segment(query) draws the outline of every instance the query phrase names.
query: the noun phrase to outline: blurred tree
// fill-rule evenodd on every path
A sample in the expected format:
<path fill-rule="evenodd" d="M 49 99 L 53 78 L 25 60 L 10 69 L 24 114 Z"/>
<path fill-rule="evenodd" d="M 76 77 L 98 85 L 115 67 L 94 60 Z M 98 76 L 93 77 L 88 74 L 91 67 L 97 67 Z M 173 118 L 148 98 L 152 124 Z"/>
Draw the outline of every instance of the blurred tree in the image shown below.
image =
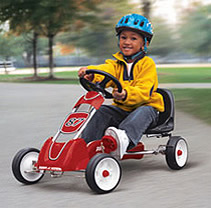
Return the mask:
<path fill-rule="evenodd" d="M 7 61 L 8 60 L 13 56 L 16 56 L 20 54 L 23 50 L 21 43 L 21 41 L 19 37 L 9 36 L 4 35 L 0 34 L 0 57 L 3 59 Z"/>
<path fill-rule="evenodd" d="M 18 60 L 18 62 L 23 59 L 26 66 L 31 66 L 33 55 L 33 51 L 32 44 L 33 36 L 32 32 L 31 34 L 28 33 L 24 34 L 24 33 L 19 36 L 15 36 L 8 33 L 4 33 L 0 34 L 0 55 L 1 59 L 6 60 L 15 59 L 13 60 Z M 47 39 L 45 38 L 39 38 L 37 45 L 37 48 L 38 54 L 44 53 L 47 45 L 46 42 Z"/>
<path fill-rule="evenodd" d="M 149 19 L 150 19 L 151 15 L 151 10 L 152 4 L 156 1 L 154 0 L 141 0 L 141 8 L 143 12 L 143 16 L 144 16 Z"/>
<path fill-rule="evenodd" d="M 189 52 L 199 55 L 201 55 L 210 56 L 211 50 L 211 5 L 206 5 L 208 6 L 199 6 L 194 9 L 190 11 L 184 12 L 187 14 L 186 15 L 183 19 L 183 20 L 182 24 L 179 30 L 180 36 L 180 42 L 184 49 L 185 49 Z"/>
<path fill-rule="evenodd" d="M 96 11 L 96 7 L 102 0 L 91 0 L 87 1 L 79 0 L 68 0 L 56 1 L 52 2 L 51 0 L 9 0 L 5 1 L 3 0 L 3 4 L 1 4 L 0 9 L 0 21 L 4 22 L 9 20 L 11 30 L 23 32 L 24 31 L 34 31 L 34 39 L 33 43 L 35 48 L 38 34 L 48 37 L 49 43 L 49 63 L 50 73 L 49 78 L 53 78 L 53 42 L 54 38 L 59 32 L 66 31 L 71 29 L 71 25 L 78 20 L 82 19 L 84 21 L 90 20 L 93 15 L 93 12 Z"/>
<path fill-rule="evenodd" d="M 10 33 L 12 33 L 15 35 L 19 35 L 23 33 L 25 34 L 29 33 L 30 35 L 32 32 L 32 35 L 25 36 L 27 41 L 31 44 L 32 44 L 33 52 L 33 61 L 34 73 L 34 77 L 37 77 L 37 62 L 36 58 L 37 50 L 37 43 L 39 32 L 39 24 L 33 17 L 33 12 L 37 11 L 38 4 L 40 0 L 36 1 L 30 0 L 3 0 L 3 2 L 0 6 L 0 22 L 8 22 L 9 26 Z M 27 37 L 32 36 L 29 38 Z"/>
<path fill-rule="evenodd" d="M 112 5 L 109 0 L 101 4 L 102 11 L 97 15 L 98 21 L 86 26 L 79 32 L 77 31 L 70 34 L 62 34 L 57 40 L 67 44 L 73 42 L 78 47 L 85 49 L 86 53 L 91 56 L 99 58 L 99 62 L 102 62 L 102 59 L 108 58 L 111 54 L 117 50 L 119 50 L 117 46 L 117 39 L 115 36 L 115 25 L 122 16 L 128 13 L 140 13 L 140 8 L 135 4 L 131 6 L 127 0 L 121 1 L 115 0 L 117 1 L 112 1 Z M 149 49 L 150 54 L 162 56 L 167 55 L 171 52 L 175 51 L 177 47 L 176 41 L 174 37 L 174 32 L 170 26 L 162 19 L 155 17 L 152 18 L 153 26 L 155 34 Z M 154 2 L 153 0 L 148 0 L 144 0 L 148 7 L 145 12 L 149 14 L 150 9 Z M 141 10 L 145 10 L 144 9 L 142 4 Z M 146 3 L 149 1 L 149 4 Z"/>
<path fill-rule="evenodd" d="M 170 27 L 163 19 L 155 17 L 152 18 L 153 26 L 154 35 L 151 43 L 149 49 L 150 54 L 162 56 L 165 56 L 174 51 L 177 49 L 177 44 L 174 31 Z"/>
<path fill-rule="evenodd" d="M 22 54 L 22 59 L 23 59 L 26 66 L 31 67 L 32 65 L 31 63 L 33 63 L 33 67 L 35 66 L 35 61 L 38 68 L 38 64 L 36 58 L 39 55 L 47 54 L 46 49 L 48 47 L 48 43 L 47 38 L 43 37 L 39 37 L 39 40 L 37 37 L 36 46 L 34 44 L 35 41 L 34 34 L 35 36 L 34 32 L 30 32 L 32 33 L 23 33 L 19 36 L 21 39 L 21 44 L 23 48 Z M 35 69 L 34 76 L 38 75 L 37 74 Z M 37 55 L 34 55 L 35 54 Z"/>
<path fill-rule="evenodd" d="M 163 56 L 167 55 L 172 52 L 177 48 L 176 45 L 176 39 L 174 38 L 175 34 L 173 33 L 176 33 L 172 30 L 171 26 L 168 25 L 165 20 L 160 18 L 161 17 L 153 16 L 152 11 L 154 5 L 155 7 L 156 0 L 140 0 L 141 6 L 141 11 L 143 15 L 144 16 L 150 20 L 152 21 L 153 28 L 154 34 L 152 41 L 149 48 L 149 53 L 155 55 Z M 162 1 L 164 0 L 159 0 L 159 2 Z"/>
<path fill-rule="evenodd" d="M 93 57 L 98 58 L 100 62 L 109 57 L 111 57 L 111 53 L 113 53 L 118 50 L 117 43 L 117 39 L 115 33 L 115 26 L 119 19 L 125 14 L 134 12 L 135 14 L 139 10 L 135 8 L 136 4 L 134 5 L 129 4 L 128 0 L 110 0 L 102 2 L 98 7 L 99 11 L 96 14 L 95 18 L 88 22 L 84 22 L 84 27 L 80 31 L 76 29 L 74 31 L 76 32 L 61 34 L 57 40 L 65 44 L 73 43 L 76 47 L 85 49 L 85 52 L 89 55 Z"/>

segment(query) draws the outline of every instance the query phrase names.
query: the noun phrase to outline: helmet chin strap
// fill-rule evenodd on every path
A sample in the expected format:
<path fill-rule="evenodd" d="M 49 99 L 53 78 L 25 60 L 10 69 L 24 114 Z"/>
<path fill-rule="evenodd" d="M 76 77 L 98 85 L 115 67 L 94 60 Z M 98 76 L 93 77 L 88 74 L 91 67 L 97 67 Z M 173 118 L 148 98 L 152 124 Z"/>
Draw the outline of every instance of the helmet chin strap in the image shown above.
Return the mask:
<path fill-rule="evenodd" d="M 123 52 L 121 50 L 121 53 L 126 61 L 131 60 L 133 60 L 140 56 L 142 54 L 146 52 L 144 51 L 140 50 L 142 51 L 140 51 L 133 55 L 129 56 L 125 56 Z"/>
<path fill-rule="evenodd" d="M 147 52 L 147 38 L 145 36 L 144 41 L 144 50 L 146 54 Z"/>

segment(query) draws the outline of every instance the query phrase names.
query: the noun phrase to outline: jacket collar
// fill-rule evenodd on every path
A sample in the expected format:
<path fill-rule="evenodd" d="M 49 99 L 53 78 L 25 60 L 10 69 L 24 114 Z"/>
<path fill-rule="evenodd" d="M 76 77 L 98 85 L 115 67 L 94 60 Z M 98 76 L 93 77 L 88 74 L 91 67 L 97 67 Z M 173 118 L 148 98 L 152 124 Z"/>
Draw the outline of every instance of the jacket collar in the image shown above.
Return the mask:
<path fill-rule="evenodd" d="M 118 53 L 113 54 L 113 57 L 118 60 L 124 62 L 126 65 L 127 63 L 124 59 L 123 54 L 122 56 L 121 52 L 116 52 Z"/>
<path fill-rule="evenodd" d="M 118 53 L 113 54 L 113 57 L 120 61 L 124 62 L 126 65 L 127 63 L 124 58 L 123 54 L 120 52 L 116 52 Z M 137 59 L 133 62 L 136 62 L 145 57 L 146 54 L 143 52 L 143 54 L 142 54 L 136 58 Z"/>

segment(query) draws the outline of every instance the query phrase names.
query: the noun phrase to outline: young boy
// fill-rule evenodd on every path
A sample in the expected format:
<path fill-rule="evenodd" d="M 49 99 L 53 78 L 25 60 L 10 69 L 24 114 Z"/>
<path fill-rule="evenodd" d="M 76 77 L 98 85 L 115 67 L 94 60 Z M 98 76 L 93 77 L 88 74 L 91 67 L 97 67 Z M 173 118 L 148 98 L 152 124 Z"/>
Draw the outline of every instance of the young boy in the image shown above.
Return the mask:
<path fill-rule="evenodd" d="M 115 27 L 118 38 L 118 45 L 121 51 L 112 56 L 117 60 L 106 60 L 104 65 L 81 67 L 78 72 L 79 77 L 83 77 L 93 82 L 97 82 L 101 79 L 99 75 L 94 75 L 94 79 L 91 75 L 86 75 L 86 69 L 95 69 L 104 71 L 109 73 L 118 79 L 121 84 L 123 89 L 120 94 L 115 87 L 113 90 L 113 105 L 102 105 L 93 117 L 83 132 L 81 137 L 88 143 L 91 141 L 100 139 L 105 135 L 111 136 L 116 139 L 119 147 L 116 153 L 121 160 L 125 152 L 137 145 L 143 134 L 148 128 L 156 125 L 159 113 L 164 111 L 164 105 L 162 95 L 156 92 L 158 86 L 158 82 L 155 63 L 152 59 L 146 56 L 147 48 L 152 38 L 153 34 L 151 24 L 146 17 L 136 14 L 131 14 L 122 17 Z"/>

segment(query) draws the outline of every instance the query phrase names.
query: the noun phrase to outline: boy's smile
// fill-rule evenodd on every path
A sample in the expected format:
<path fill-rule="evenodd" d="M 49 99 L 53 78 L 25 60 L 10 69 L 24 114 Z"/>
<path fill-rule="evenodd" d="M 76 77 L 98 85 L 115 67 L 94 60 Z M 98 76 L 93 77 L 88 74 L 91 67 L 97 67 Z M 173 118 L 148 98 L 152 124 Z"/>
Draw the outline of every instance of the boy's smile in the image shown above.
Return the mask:
<path fill-rule="evenodd" d="M 127 56 L 131 56 L 139 52 L 141 48 L 142 50 L 144 46 L 144 41 L 142 37 L 137 33 L 132 31 L 126 30 L 125 30 L 121 32 L 120 36 L 120 40 L 119 45 L 120 49 L 126 57 Z"/>

